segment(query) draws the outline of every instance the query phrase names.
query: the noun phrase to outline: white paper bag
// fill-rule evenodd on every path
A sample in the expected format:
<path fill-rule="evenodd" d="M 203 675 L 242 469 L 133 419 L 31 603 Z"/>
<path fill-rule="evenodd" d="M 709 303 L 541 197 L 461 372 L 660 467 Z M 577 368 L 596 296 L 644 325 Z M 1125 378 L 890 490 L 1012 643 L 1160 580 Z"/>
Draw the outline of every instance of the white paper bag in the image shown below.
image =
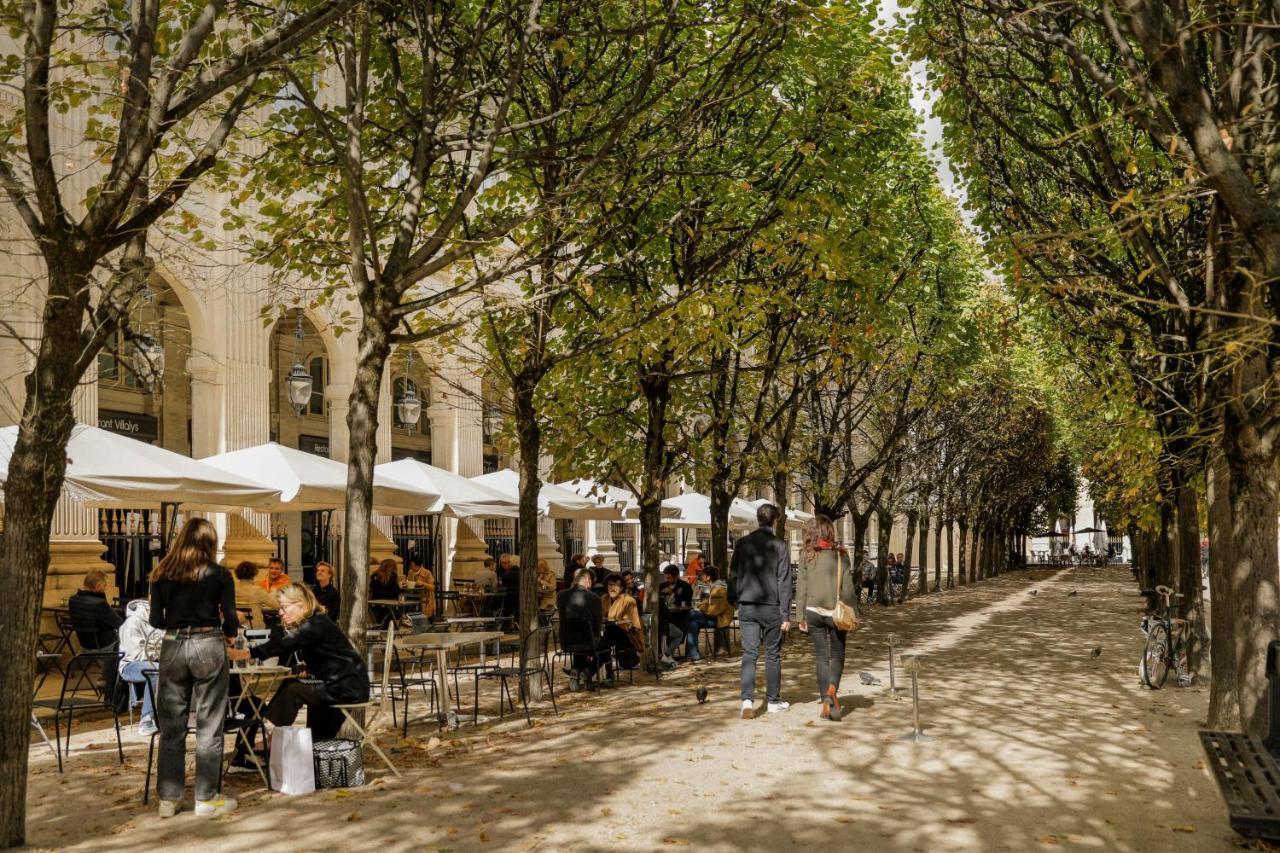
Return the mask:
<path fill-rule="evenodd" d="M 271 740 L 269 775 L 274 790 L 290 795 L 308 794 L 315 791 L 315 781 L 312 748 L 312 734 L 310 729 L 288 726 L 281 726 L 274 729 Z"/>

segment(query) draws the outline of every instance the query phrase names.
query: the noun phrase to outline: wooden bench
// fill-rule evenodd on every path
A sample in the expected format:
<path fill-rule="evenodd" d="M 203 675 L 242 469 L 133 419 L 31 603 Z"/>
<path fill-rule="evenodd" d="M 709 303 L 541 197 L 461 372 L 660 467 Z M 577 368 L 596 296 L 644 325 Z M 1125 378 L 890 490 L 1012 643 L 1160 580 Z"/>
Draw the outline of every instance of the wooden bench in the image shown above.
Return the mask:
<path fill-rule="evenodd" d="M 1266 748 L 1261 737 L 1237 733 L 1200 730 L 1200 740 L 1228 810 L 1230 826 L 1241 835 L 1249 838 L 1280 839 L 1280 764 Z"/>

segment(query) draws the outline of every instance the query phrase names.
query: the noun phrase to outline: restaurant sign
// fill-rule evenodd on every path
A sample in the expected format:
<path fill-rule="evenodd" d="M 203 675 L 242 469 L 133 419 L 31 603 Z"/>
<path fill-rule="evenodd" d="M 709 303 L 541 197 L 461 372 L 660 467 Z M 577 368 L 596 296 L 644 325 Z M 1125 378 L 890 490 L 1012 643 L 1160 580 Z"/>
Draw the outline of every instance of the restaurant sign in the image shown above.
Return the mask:
<path fill-rule="evenodd" d="M 326 458 L 330 458 L 329 439 L 326 437 L 315 436 L 303 434 L 299 436 L 299 449 L 305 452 L 311 453 Z"/>
<path fill-rule="evenodd" d="M 104 430 L 154 444 L 158 439 L 158 421 L 156 417 L 150 415 L 104 410 L 99 410 L 98 417 L 98 427 Z"/>

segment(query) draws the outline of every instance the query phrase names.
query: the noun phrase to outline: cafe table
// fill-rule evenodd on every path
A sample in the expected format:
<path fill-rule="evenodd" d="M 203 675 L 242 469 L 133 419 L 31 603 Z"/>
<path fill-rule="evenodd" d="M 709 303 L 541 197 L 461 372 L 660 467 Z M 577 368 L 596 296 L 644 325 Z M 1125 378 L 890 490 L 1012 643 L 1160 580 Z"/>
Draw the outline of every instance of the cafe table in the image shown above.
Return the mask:
<path fill-rule="evenodd" d="M 232 714 L 241 715 L 235 729 L 236 743 L 243 744 L 249 759 L 256 769 L 267 789 L 271 789 L 267 773 L 263 767 L 252 742 L 250 734 L 256 727 L 264 725 L 262 714 L 267 704 L 268 696 L 278 688 L 282 680 L 291 674 L 291 669 L 285 666 L 263 663 L 246 662 L 245 666 L 231 666 L 230 674 L 238 678 L 240 690 L 230 697 Z"/>
<path fill-rule="evenodd" d="M 434 653 L 437 673 L 440 677 L 441 702 L 437 718 L 441 728 L 457 729 L 460 724 L 458 716 L 453 707 L 447 675 L 447 653 L 472 645 L 479 645 L 482 667 L 485 662 L 485 645 L 489 642 L 502 639 L 502 632 L 476 631 L 465 632 L 422 633 L 395 637 L 394 641 L 397 648 L 406 652 L 419 654 Z"/>

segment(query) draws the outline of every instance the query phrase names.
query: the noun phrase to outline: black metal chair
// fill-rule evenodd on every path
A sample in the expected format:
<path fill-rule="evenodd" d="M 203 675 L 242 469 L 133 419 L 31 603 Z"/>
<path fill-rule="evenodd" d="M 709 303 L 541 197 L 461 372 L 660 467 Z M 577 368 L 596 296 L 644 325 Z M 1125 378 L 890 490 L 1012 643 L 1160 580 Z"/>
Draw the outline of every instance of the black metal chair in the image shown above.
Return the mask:
<path fill-rule="evenodd" d="M 524 684 L 526 678 L 541 675 L 546 682 L 555 713 L 558 717 L 558 707 L 556 703 L 549 655 L 550 625 L 534 629 L 524 640 L 524 660 L 516 659 L 515 666 L 507 667 L 498 666 L 475 672 L 473 700 L 473 723 L 478 722 L 478 693 L 481 680 L 499 679 L 499 718 L 504 718 L 503 694 L 514 711 L 508 684 L 508 679 L 517 679 L 522 704 L 527 723 L 532 724 Z"/>
<path fill-rule="evenodd" d="M 75 715 L 105 710 L 112 714 L 120 764 L 124 762 L 116 695 L 126 683 L 115 675 L 121 655 L 116 651 L 80 652 L 68 662 L 61 690 L 57 699 L 36 699 L 32 701 L 33 715 L 36 709 L 52 710 L 55 730 L 55 751 L 58 757 L 59 772 L 63 771 L 61 722 L 66 719 L 66 751 L 69 755 L 73 720 Z M 113 690 L 107 691 L 103 685 L 113 683 Z"/>
<path fill-rule="evenodd" d="M 568 660 L 570 670 L 575 670 L 574 657 L 584 657 L 594 662 L 596 671 L 611 659 L 611 649 L 601 647 L 601 638 L 593 635 L 590 624 L 586 619 L 562 618 L 558 621 L 558 648 L 552 658 L 553 678 L 556 660 Z M 566 650 L 563 645 L 566 629 L 571 638 L 589 638 L 591 646 Z M 575 674 L 570 678 L 576 678 Z"/>

